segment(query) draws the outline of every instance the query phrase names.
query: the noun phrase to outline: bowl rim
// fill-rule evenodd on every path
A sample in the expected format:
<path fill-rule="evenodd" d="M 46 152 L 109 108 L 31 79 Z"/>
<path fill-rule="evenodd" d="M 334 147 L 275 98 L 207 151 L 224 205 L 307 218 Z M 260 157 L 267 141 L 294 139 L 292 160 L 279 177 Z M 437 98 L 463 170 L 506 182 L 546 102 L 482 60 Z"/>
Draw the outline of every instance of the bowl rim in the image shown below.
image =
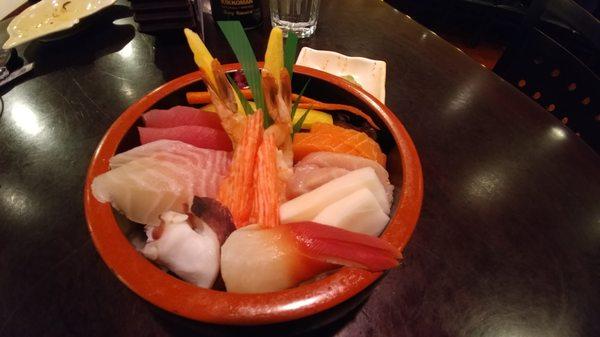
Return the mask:
<path fill-rule="evenodd" d="M 259 294 L 230 293 L 197 287 L 162 271 L 136 251 L 118 225 L 109 203 L 99 203 L 92 194 L 91 185 L 94 177 L 109 170 L 109 160 L 115 153 L 123 137 L 143 113 L 164 97 L 202 79 L 202 73 L 197 71 L 182 76 L 164 84 L 143 97 L 124 111 L 111 126 L 101 140 L 90 162 L 84 187 L 84 208 L 89 231 L 98 252 L 111 271 L 132 291 L 147 301 L 169 312 L 190 319 L 206 323 L 232 325 L 259 325 L 285 322 L 313 315 L 340 304 L 365 289 L 381 276 L 382 272 L 371 272 L 355 268 L 345 267 L 320 280 L 293 288 L 275 292 Z M 382 119 L 397 144 L 402 165 L 402 184 L 396 211 L 381 237 L 402 250 L 409 240 L 419 217 L 423 195 L 423 179 L 421 165 L 414 143 L 400 121 L 383 103 L 360 87 L 336 76 L 311 68 L 295 65 L 295 73 L 317 78 L 341 88 L 364 102 Z M 241 69 L 238 63 L 222 65 L 225 71 Z"/>

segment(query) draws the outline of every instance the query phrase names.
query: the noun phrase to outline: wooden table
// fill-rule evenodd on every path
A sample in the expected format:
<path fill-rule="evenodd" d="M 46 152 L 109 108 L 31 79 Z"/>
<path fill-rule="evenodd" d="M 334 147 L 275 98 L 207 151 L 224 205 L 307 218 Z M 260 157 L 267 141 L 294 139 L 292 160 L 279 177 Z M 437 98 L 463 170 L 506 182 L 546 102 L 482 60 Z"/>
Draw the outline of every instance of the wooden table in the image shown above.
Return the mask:
<path fill-rule="evenodd" d="M 424 171 L 425 195 L 420 221 L 407 248 L 403 264 L 384 278 L 363 307 L 344 319 L 319 331 L 322 336 L 600 336 L 600 158 L 572 133 L 523 94 L 426 29 L 381 1 L 369 0 L 323 0 L 317 34 L 302 45 L 387 61 L 387 103 L 408 129 L 420 153 Z M 113 19 L 128 15 L 127 8 L 116 7 L 104 13 L 94 25 L 69 38 L 49 43 L 35 42 L 18 50 L 27 60 L 37 62 L 34 72 L 0 92 L 6 106 L 0 120 L 0 336 L 192 336 L 184 327 L 168 323 L 155 314 L 155 310 L 118 281 L 99 258 L 88 234 L 82 207 L 82 188 L 88 162 L 103 133 L 124 109 L 158 85 L 196 69 L 182 39 L 158 39 L 135 32 L 131 19 Z M 207 28 L 208 46 L 224 64 L 235 60 L 210 21 Z M 264 53 L 267 28 L 249 32 L 257 52 Z"/>

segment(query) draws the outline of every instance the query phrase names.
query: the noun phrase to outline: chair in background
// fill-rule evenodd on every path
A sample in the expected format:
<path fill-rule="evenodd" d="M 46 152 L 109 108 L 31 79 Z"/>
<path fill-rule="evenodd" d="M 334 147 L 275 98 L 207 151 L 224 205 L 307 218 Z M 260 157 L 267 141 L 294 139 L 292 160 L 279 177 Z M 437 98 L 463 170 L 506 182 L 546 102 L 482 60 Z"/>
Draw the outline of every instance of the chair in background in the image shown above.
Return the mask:
<path fill-rule="evenodd" d="M 551 9 L 550 13 L 562 20 L 566 20 L 577 27 L 578 38 L 583 38 L 592 51 L 591 60 L 598 60 L 600 47 L 600 23 L 586 11 L 570 0 L 536 0 L 532 2 L 524 21 L 521 37 L 510 44 L 493 71 L 515 86 L 542 106 L 565 124 L 593 148 L 596 152 L 600 153 L 600 79 L 596 73 L 564 47 L 539 29 L 540 18 Z"/>

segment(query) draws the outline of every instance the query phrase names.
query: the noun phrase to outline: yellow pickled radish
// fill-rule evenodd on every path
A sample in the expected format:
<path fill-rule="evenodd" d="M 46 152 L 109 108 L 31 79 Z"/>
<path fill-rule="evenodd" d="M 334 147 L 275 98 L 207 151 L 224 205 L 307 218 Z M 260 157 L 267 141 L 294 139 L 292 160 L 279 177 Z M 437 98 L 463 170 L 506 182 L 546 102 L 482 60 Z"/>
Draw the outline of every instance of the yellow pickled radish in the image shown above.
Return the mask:
<path fill-rule="evenodd" d="M 280 79 L 280 71 L 284 66 L 283 53 L 283 33 L 280 28 L 274 27 L 271 31 L 266 52 L 265 57 L 264 69 L 268 70 L 274 77 L 279 85 Z"/>
<path fill-rule="evenodd" d="M 314 123 L 318 123 L 329 124 L 333 124 L 332 115 L 318 110 L 310 110 L 307 116 L 302 125 L 302 129 L 310 129 Z M 295 112 L 294 118 L 292 123 L 295 124 L 305 113 L 307 109 L 299 108 Z"/>
<path fill-rule="evenodd" d="M 194 55 L 194 61 L 198 66 L 205 74 L 211 86 L 216 87 L 216 82 L 213 74 L 211 65 L 213 58 L 208 50 L 205 45 L 197 34 L 191 30 L 185 27 L 184 32 L 187 39 L 189 46 L 192 51 Z"/>

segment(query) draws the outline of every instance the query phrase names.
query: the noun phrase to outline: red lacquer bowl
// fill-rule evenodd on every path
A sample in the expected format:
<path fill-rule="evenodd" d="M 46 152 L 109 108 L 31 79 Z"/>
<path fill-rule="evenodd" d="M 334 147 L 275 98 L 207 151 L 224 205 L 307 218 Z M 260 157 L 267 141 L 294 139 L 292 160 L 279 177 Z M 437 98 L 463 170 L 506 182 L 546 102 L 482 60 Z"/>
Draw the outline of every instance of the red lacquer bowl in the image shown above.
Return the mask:
<path fill-rule="evenodd" d="M 358 269 L 345 267 L 322 279 L 287 290 L 262 294 L 239 294 L 199 288 L 166 273 L 155 266 L 136 251 L 119 226 L 110 205 L 98 202 L 93 196 L 91 190 L 92 180 L 109 169 L 109 160 L 117 151 L 125 137 L 132 134 L 132 129 L 142 114 L 176 92 L 182 92 L 191 86 L 198 86 L 202 77 L 201 72 L 194 72 L 170 81 L 147 95 L 127 109 L 111 126 L 101 141 L 91 161 L 88 171 L 84 192 L 84 206 L 89 229 L 95 245 L 106 264 L 124 284 L 141 297 L 166 311 L 195 321 L 223 325 L 262 325 L 290 321 L 313 315 L 334 307 L 358 294 L 383 275 L 379 272 L 370 272 Z M 420 211 L 423 193 L 423 181 L 420 161 L 414 145 L 406 130 L 394 114 L 383 104 L 361 88 L 330 74 L 306 67 L 295 66 L 295 78 L 306 77 L 312 78 L 309 88 L 314 88 L 313 94 L 307 96 L 320 100 L 357 105 L 373 117 L 387 135 L 390 161 L 395 157 L 398 167 L 392 169 L 387 165 L 396 186 L 391 221 L 381 236 L 401 250 L 407 244 L 416 224 Z M 240 68 L 239 64 L 224 65 L 225 70 L 236 70 Z M 332 90 L 337 92 L 331 97 L 325 99 L 321 93 Z M 185 104 L 181 101 L 174 104 Z"/>

